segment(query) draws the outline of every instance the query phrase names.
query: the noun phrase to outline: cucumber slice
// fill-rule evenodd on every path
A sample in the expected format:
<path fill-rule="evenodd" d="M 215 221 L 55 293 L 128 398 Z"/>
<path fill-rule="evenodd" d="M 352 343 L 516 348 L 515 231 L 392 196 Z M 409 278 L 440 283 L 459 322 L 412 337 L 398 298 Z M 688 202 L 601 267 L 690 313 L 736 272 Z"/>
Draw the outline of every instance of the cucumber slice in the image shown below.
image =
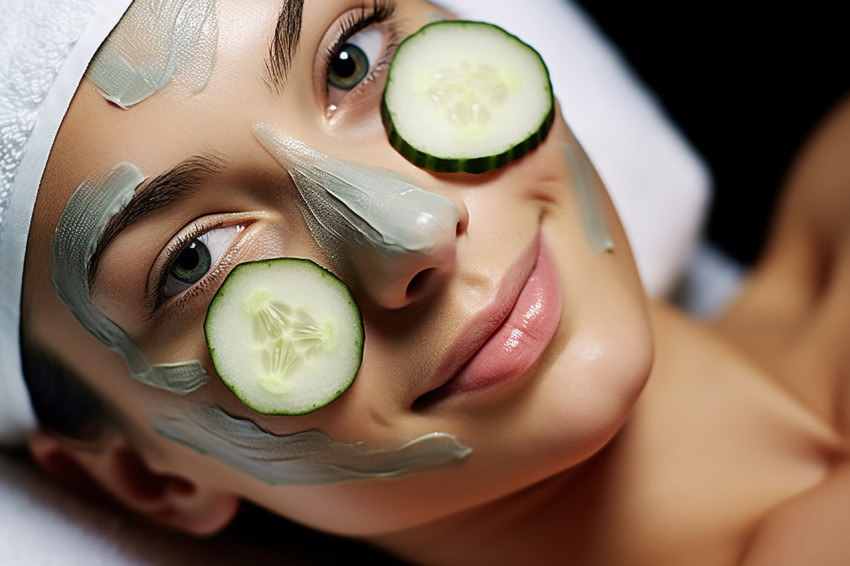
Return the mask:
<path fill-rule="evenodd" d="M 204 325 L 207 343 L 216 372 L 227 387 L 245 404 L 260 414 L 301 415 L 322 408 L 341 396 L 353 383 L 362 361 L 364 334 L 360 311 L 348 287 L 333 274 L 309 260 L 288 258 L 244 263 L 234 268 L 212 300 Z"/>
<path fill-rule="evenodd" d="M 401 43 L 391 64 L 382 105 L 382 118 L 391 144 L 414 165 L 437 172 L 483 173 L 503 166 L 521 157 L 535 148 L 545 139 L 554 121 L 555 109 L 551 82 L 544 62 L 535 50 L 514 36 L 493 24 L 465 21 L 442 21 L 427 25 Z"/>

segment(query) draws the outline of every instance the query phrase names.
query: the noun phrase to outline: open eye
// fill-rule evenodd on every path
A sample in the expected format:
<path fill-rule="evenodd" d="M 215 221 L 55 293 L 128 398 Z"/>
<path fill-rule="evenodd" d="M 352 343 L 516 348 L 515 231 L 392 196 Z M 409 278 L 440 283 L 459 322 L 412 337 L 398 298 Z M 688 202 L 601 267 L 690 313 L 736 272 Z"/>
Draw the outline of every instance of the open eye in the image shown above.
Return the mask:
<path fill-rule="evenodd" d="M 230 226 L 209 231 L 193 239 L 177 253 L 175 258 L 171 261 L 162 291 L 165 298 L 176 296 L 200 281 L 212 270 L 222 257 L 230 248 L 244 228 L 243 226 Z"/>
<path fill-rule="evenodd" d="M 327 75 L 328 95 L 328 103 L 332 109 L 337 107 L 346 94 L 368 78 L 377 64 L 382 60 L 384 45 L 384 34 L 381 27 L 373 25 L 353 35 L 332 54 L 329 62 Z"/>

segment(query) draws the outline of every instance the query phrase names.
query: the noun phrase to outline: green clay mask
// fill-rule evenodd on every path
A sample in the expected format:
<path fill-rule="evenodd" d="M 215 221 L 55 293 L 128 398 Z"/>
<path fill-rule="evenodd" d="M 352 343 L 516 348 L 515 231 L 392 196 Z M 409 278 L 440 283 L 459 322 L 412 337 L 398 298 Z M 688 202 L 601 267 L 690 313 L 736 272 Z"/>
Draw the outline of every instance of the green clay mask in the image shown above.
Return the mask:
<path fill-rule="evenodd" d="M 393 171 L 338 160 L 278 131 L 266 124 L 259 124 L 253 128 L 256 138 L 289 173 L 304 200 L 306 208 L 304 216 L 317 242 L 331 257 L 340 257 L 340 249 L 348 249 L 351 244 L 365 245 L 388 257 L 400 254 L 431 253 L 445 233 L 454 233 L 459 216 L 456 209 L 447 199 L 434 193 L 423 190 Z"/>
<path fill-rule="evenodd" d="M 98 311 L 92 301 L 89 283 L 89 268 L 97 243 L 110 219 L 125 207 L 145 178 L 135 166 L 125 163 L 117 165 L 103 180 L 91 179 L 82 184 L 68 202 L 52 238 L 53 284 L 59 297 L 85 329 L 105 345 L 123 355 L 133 376 L 145 384 L 180 394 L 188 394 L 205 385 L 210 380 L 199 361 L 171 364 L 152 365 L 124 331 Z"/>
<path fill-rule="evenodd" d="M 308 431 L 291 435 L 281 436 L 266 432 L 249 420 L 231 417 L 217 406 L 193 404 L 188 410 L 172 410 L 152 415 L 150 419 L 153 427 L 161 435 L 204 454 L 210 455 L 235 469 L 273 485 L 313 485 L 362 480 L 394 478 L 462 460 L 471 453 L 471 449 L 460 444 L 454 436 L 442 433 L 428 434 L 396 447 L 385 449 L 367 448 L 358 443 L 348 444 L 335 441 L 320 431 Z"/>
<path fill-rule="evenodd" d="M 596 253 L 603 253 L 613 251 L 614 245 L 608 226 L 603 198 L 605 190 L 594 169 L 584 151 L 575 139 L 569 143 L 559 144 L 562 150 L 573 179 L 573 188 L 582 218 L 587 240 Z"/>
<path fill-rule="evenodd" d="M 167 88 L 173 83 L 180 83 L 194 93 L 200 93 L 209 82 L 216 59 L 218 33 L 214 0 L 135 0 L 117 27 L 100 49 L 90 65 L 87 75 L 101 90 L 105 98 L 123 108 L 128 108 Z"/>

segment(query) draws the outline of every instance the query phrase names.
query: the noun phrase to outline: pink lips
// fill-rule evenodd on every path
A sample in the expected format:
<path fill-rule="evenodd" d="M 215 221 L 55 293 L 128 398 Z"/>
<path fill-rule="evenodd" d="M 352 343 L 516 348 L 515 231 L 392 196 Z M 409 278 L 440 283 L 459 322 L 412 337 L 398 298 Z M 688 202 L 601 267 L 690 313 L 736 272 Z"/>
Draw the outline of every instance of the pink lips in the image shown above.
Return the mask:
<path fill-rule="evenodd" d="M 557 271 L 550 251 L 543 241 L 539 241 L 537 247 L 536 261 L 527 268 L 519 267 L 520 285 L 528 273 L 521 288 L 517 291 L 515 285 L 499 294 L 491 308 L 496 311 L 483 314 L 484 320 L 474 320 L 447 358 L 446 363 L 460 369 L 444 384 L 422 397 L 420 401 L 430 402 L 450 395 L 484 389 L 510 380 L 527 372 L 542 355 L 551 341 L 560 322 L 561 300 Z"/>

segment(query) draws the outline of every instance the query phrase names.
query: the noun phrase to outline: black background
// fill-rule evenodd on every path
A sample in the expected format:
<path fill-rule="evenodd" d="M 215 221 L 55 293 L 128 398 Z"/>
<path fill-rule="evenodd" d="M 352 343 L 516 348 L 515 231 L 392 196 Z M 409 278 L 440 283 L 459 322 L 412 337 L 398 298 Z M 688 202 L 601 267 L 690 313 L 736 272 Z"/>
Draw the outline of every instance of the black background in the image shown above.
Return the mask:
<path fill-rule="evenodd" d="M 591 16 L 660 99 L 665 108 L 708 163 L 713 173 L 715 192 L 708 225 L 708 238 L 743 264 L 751 264 L 760 249 L 781 181 L 796 151 L 809 132 L 850 87 L 850 26 L 838 3 L 801 2 L 779 3 L 685 2 L 581 0 L 577 3 Z"/>

